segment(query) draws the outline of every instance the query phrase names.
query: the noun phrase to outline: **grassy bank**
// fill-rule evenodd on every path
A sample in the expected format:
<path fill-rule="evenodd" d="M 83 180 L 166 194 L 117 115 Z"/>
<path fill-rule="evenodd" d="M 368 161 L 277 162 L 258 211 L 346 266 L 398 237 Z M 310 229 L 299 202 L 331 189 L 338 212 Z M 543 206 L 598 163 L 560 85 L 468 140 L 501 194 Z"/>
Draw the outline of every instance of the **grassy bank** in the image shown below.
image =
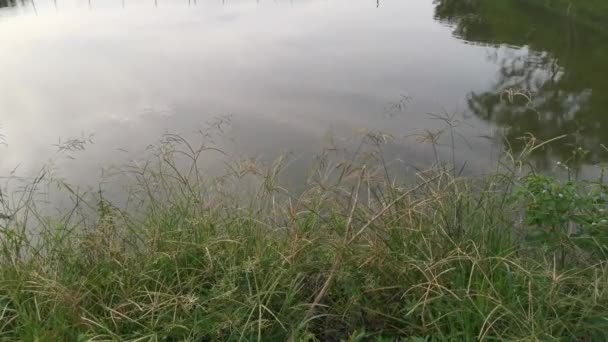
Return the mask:
<path fill-rule="evenodd" d="M 466 178 L 444 165 L 417 174 L 416 179 L 396 183 L 384 161 L 359 155 L 346 162 L 332 163 L 326 154 L 319 158 L 303 190 L 293 195 L 279 186 L 280 162 L 263 169 L 251 161 L 233 164 L 225 176 L 205 179 L 196 165 L 208 149 L 196 148 L 174 139 L 145 167 L 127 170 L 136 184 L 130 193 L 129 209 L 119 208 L 97 194 L 84 194 L 63 185 L 74 200 L 74 208 L 55 215 L 42 215 L 35 205 L 35 196 L 23 195 L 18 207 L 3 197 L 6 210 L 12 208 L 14 217 L 0 221 L 0 339 L 31 341 L 133 340 L 146 341 L 209 341 L 222 340 L 307 341 L 370 340 L 374 341 L 475 340 L 567 340 L 596 341 L 608 339 L 608 268 L 606 257 L 605 188 L 601 182 L 566 182 L 504 168 L 490 175 Z M 233 184 L 248 183 L 251 193 Z M 520 166 L 514 158 L 509 165 Z"/>

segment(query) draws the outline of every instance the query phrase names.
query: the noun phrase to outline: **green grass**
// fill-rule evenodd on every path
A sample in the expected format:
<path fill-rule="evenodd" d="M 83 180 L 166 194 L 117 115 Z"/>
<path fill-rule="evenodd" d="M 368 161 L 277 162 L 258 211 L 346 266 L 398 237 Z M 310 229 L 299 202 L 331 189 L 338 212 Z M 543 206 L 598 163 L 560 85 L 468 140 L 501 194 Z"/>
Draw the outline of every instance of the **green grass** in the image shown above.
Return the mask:
<path fill-rule="evenodd" d="M 225 176 L 204 178 L 196 165 L 206 151 L 174 138 L 151 162 L 141 169 L 125 171 L 134 178 L 128 209 L 116 207 L 98 194 L 87 195 L 70 187 L 65 190 L 75 199 L 74 209 L 47 216 L 36 209 L 35 196 L 23 196 L 18 206 L 2 202 L 15 216 L 0 223 L 0 340 L 43 341 L 125 340 L 136 341 L 251 341 L 297 341 L 566 340 L 599 341 L 608 339 L 608 268 L 600 235 L 568 233 L 560 230 L 575 221 L 583 232 L 586 223 L 598 227 L 593 217 L 603 211 L 603 202 L 585 200 L 585 208 L 557 203 L 564 186 L 571 196 L 601 196 L 602 183 L 563 183 L 553 179 L 521 178 L 512 170 L 473 178 L 457 177 L 451 169 L 439 166 L 401 184 L 388 175 L 390 166 L 361 157 L 334 164 L 322 156 L 302 190 L 293 195 L 279 186 L 280 162 L 263 169 L 250 162 L 235 164 Z M 543 198 L 540 206 L 535 196 L 548 187 L 556 195 Z M 547 231 L 554 238 L 530 239 L 529 234 Z M 545 227 L 542 215 L 559 216 Z M 577 221 L 582 209 L 590 220 Z M 576 239 L 597 242 L 579 245 Z"/>

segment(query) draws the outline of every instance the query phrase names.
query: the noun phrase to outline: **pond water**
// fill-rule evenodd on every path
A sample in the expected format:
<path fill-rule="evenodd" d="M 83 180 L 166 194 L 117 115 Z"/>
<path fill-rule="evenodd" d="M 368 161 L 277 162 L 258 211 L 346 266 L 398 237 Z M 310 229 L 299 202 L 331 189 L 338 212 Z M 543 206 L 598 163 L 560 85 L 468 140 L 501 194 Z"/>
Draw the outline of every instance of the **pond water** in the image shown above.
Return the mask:
<path fill-rule="evenodd" d="M 408 166 L 423 167 L 435 159 L 429 146 L 412 137 L 444 128 L 446 123 L 433 115 L 451 116 L 458 125 L 457 158 L 471 169 L 482 168 L 499 152 L 504 137 L 515 151 L 523 147 L 520 137 L 530 133 L 543 140 L 569 134 L 551 147 L 537 152 L 534 161 L 540 168 L 551 169 L 556 160 L 568 160 L 575 145 L 589 150 L 584 168 L 592 169 L 608 156 L 602 144 L 608 143 L 608 6 L 602 1 L 585 1 L 574 5 L 564 0 L 291 0 L 34 0 L 0 0 L 0 132 L 4 144 L 0 148 L 0 174 L 16 169 L 23 174 L 34 172 L 52 158 L 60 175 L 76 183 L 92 183 L 99 177 L 102 167 L 133 158 L 166 132 L 177 133 L 188 137 L 220 117 L 230 117 L 228 149 L 243 155 L 272 157 L 286 150 L 304 158 L 318 151 L 329 136 L 346 137 L 365 131 L 381 131 L 403 140 L 392 150 Z M 84 151 L 58 154 L 59 144 L 90 139 Z M 440 146 L 440 154 L 449 155 L 452 146 Z"/>

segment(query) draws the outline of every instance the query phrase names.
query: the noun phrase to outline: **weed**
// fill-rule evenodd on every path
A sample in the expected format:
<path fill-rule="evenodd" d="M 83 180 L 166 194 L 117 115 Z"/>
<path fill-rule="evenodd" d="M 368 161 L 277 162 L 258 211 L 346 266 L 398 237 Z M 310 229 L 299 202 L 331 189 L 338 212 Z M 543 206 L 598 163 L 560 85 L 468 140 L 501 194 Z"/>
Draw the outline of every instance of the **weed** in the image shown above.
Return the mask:
<path fill-rule="evenodd" d="M 9 209 L 13 219 L 0 221 L 0 340 L 65 340 L 198 341 L 221 340 L 363 341 L 496 340 L 607 340 L 608 268 L 606 261 L 606 187 L 601 182 L 563 181 L 533 174 L 520 178 L 526 155 L 548 143 L 532 139 L 522 155 L 509 155 L 502 171 L 480 177 L 463 178 L 449 164 L 437 163 L 435 168 L 418 172 L 416 180 L 400 181 L 391 175 L 381 150 L 388 138 L 373 133 L 347 158 L 334 159 L 341 149 L 327 149 L 317 160 L 311 176 L 297 193 L 288 191 L 280 179 L 287 161 L 282 158 L 266 167 L 257 160 L 233 161 L 222 176 L 208 177 L 198 163 L 206 153 L 221 153 L 209 143 L 196 145 L 171 134 L 151 149 L 152 159 L 121 171 L 134 181 L 127 206 L 120 207 L 109 200 L 101 190 L 89 194 L 61 182 L 74 201 L 74 207 L 57 215 L 43 215 L 36 205 L 36 194 L 48 173 L 43 173 L 17 197 L 3 196 L 3 206 Z"/>

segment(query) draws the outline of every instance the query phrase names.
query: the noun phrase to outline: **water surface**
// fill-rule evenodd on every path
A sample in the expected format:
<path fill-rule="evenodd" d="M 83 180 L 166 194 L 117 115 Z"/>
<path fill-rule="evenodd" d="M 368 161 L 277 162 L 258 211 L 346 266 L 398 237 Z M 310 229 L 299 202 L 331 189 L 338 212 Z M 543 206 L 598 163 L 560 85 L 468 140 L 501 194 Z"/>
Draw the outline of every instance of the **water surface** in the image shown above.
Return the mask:
<path fill-rule="evenodd" d="M 364 131 L 384 131 L 400 140 L 391 150 L 404 164 L 416 168 L 431 164 L 435 158 L 429 146 L 409 137 L 444 128 L 446 124 L 431 115 L 452 115 L 458 123 L 457 158 L 472 170 L 484 168 L 500 150 L 503 135 L 515 150 L 522 148 L 521 135 L 532 134 L 543 140 L 569 134 L 550 149 L 544 149 L 535 156 L 537 166 L 551 170 L 556 160 L 568 160 L 575 145 L 590 150 L 584 166 L 591 169 L 608 156 L 602 145 L 608 143 L 608 72 L 608 11 L 601 1 L 568 6 L 567 1 L 481 0 L 325 0 L 260 1 L 248 0 L 145 0 L 50 0 L 24 1 L 0 0 L 0 130 L 7 146 L 0 147 L 2 175 L 16 168 L 23 174 L 32 173 L 53 158 L 58 174 L 77 183 L 95 183 L 103 167 L 135 158 L 166 131 L 192 137 L 219 117 L 231 117 L 224 148 L 239 155 L 272 157 L 285 150 L 305 158 L 320 150 L 329 136 L 350 137 Z M 57 155 L 58 145 L 75 138 L 89 140 L 93 142 L 82 152 Z M 451 146 L 440 146 L 441 156 L 452 154 Z"/>

